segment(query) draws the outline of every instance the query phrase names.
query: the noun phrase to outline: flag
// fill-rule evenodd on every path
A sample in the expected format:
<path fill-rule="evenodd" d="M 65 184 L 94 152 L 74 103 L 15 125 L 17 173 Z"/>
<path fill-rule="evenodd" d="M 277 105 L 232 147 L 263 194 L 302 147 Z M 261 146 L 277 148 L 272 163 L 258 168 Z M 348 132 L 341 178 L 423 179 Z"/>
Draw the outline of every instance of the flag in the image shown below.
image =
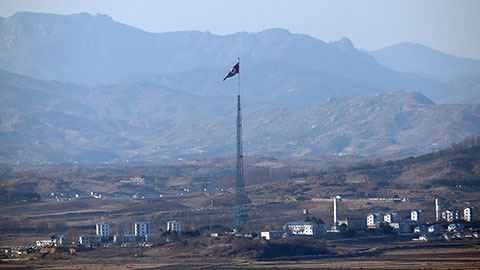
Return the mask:
<path fill-rule="evenodd" d="M 238 63 L 234 65 L 223 80 L 224 81 L 228 78 L 232 77 L 239 73 L 239 62 L 236 62 Z"/>

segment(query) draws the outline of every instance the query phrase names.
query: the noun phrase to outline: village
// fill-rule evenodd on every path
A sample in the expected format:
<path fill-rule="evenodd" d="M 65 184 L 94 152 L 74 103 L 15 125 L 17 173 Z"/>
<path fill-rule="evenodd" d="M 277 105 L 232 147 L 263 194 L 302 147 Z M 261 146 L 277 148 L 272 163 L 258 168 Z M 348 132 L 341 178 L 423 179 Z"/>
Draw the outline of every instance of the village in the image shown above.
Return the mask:
<path fill-rule="evenodd" d="M 268 241 L 293 237 L 303 237 L 307 239 L 331 239 L 365 237 L 377 237 L 382 234 L 409 237 L 414 242 L 479 239 L 478 212 L 475 206 L 466 207 L 461 211 L 457 209 L 448 209 L 441 211 L 441 199 L 435 199 L 435 221 L 424 221 L 424 211 L 419 209 L 412 209 L 408 220 L 401 219 L 396 212 L 380 213 L 370 213 L 364 218 L 347 217 L 342 219 L 337 219 L 337 210 L 341 197 L 336 195 L 333 199 L 333 224 L 329 229 L 320 217 L 309 216 L 309 209 L 302 210 L 306 220 L 283 223 L 282 230 L 264 230 L 257 232 L 245 231 L 239 232 L 219 225 L 193 230 L 182 230 L 182 220 L 167 220 L 165 230 L 158 228 L 158 233 L 153 232 L 150 221 L 138 221 L 132 224 L 132 233 L 116 233 L 115 223 L 103 222 L 95 223 L 95 234 L 81 234 L 75 239 L 69 239 L 64 235 L 53 235 L 48 239 L 40 239 L 28 246 L 21 246 L 1 247 L 4 252 L 2 259 L 6 260 L 32 253 L 39 253 L 43 256 L 56 252 L 56 248 L 72 254 L 79 250 L 89 250 L 93 251 L 97 248 L 127 247 L 135 247 L 148 248 L 163 243 L 173 242 L 201 235 L 216 238 L 230 235 L 234 237 L 259 238 Z"/>

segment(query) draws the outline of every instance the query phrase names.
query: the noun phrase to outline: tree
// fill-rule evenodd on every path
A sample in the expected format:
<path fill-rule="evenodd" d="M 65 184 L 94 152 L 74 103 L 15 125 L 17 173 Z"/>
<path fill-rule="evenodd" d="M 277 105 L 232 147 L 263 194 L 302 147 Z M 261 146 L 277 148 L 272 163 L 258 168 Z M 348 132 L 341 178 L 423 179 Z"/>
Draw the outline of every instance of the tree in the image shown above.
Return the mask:
<path fill-rule="evenodd" d="M 311 222 L 317 224 L 325 224 L 323 220 L 320 218 L 318 218 L 314 216 L 310 217 L 311 216 L 307 216 L 305 219 L 305 222 Z"/>

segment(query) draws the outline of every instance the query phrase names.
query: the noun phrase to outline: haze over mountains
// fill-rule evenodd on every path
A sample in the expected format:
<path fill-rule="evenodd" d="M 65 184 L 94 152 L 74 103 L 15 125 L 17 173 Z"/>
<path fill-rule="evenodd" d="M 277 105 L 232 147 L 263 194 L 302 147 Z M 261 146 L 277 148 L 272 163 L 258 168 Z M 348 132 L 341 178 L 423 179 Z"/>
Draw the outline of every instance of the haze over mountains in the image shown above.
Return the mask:
<path fill-rule="evenodd" d="M 452 56 L 416 43 L 402 43 L 377 50 L 368 52 L 381 64 L 392 69 L 404 72 L 416 74 L 422 76 L 439 80 L 448 80 L 467 75 L 480 74 L 480 61 L 466 58 Z"/>
<path fill-rule="evenodd" d="M 234 153 L 234 134 L 236 78 L 221 82 L 223 76 L 240 55 L 245 124 L 244 129 L 245 151 L 247 155 L 294 157 L 322 155 L 360 155 L 413 154 L 423 153 L 446 146 L 469 136 L 480 135 L 480 105 L 440 104 L 433 103 L 478 103 L 480 99 L 480 61 L 449 56 L 423 47 L 410 60 L 402 63 L 391 50 L 364 53 L 358 49 L 346 38 L 330 44 L 306 35 L 293 34 L 283 29 L 271 29 L 256 33 L 240 33 L 222 36 L 196 31 L 153 34 L 116 22 L 104 15 L 75 14 L 70 16 L 22 12 L 0 20 L 0 133 L 0 162 L 71 162 L 142 161 L 224 155 Z M 445 65 L 435 65 L 439 61 Z"/>

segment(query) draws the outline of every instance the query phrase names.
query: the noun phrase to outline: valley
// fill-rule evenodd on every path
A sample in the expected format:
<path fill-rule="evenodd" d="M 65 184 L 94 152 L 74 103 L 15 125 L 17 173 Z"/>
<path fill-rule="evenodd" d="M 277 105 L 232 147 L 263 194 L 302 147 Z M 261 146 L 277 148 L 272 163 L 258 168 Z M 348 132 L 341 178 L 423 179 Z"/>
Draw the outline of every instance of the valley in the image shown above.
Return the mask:
<path fill-rule="evenodd" d="M 15 201 L 4 201 L 0 209 L 1 223 L 1 246 L 27 246 L 39 239 L 61 234 L 74 241 L 82 233 L 93 234 L 96 222 L 110 222 L 113 233 L 129 233 L 135 221 L 144 220 L 150 221 L 152 234 L 163 234 L 167 220 L 182 220 L 183 231 L 200 231 L 198 236 L 183 235 L 171 243 L 161 237 L 144 250 L 144 257 L 136 257 L 141 247 L 80 249 L 75 255 L 66 255 L 61 251 L 48 255 L 43 259 L 32 257 L 36 266 L 59 269 L 69 269 L 70 262 L 77 267 L 102 268 L 107 261 L 111 265 L 122 264 L 137 269 L 168 269 L 172 267 L 237 269 L 247 267 L 269 269 L 289 268 L 295 265 L 302 269 L 360 267 L 367 269 L 412 269 L 420 267 L 473 269 L 480 263 L 476 258 L 480 243 L 474 239 L 466 241 L 414 243 L 411 235 L 382 234 L 374 231 L 357 231 L 353 238 L 347 234 L 327 234 L 319 238 L 318 244 L 329 251 L 325 255 L 304 255 L 262 259 L 269 245 L 259 240 L 225 235 L 214 238 L 209 236 L 213 227 L 227 228 L 231 226 L 234 200 L 233 185 L 233 159 L 227 157 L 169 164 L 106 165 L 89 167 L 66 165 L 62 167 L 34 166 L 2 166 L 2 188 L 14 193 L 15 189 L 24 190 L 39 194 L 40 198 L 20 198 Z M 423 209 L 426 221 L 430 223 L 435 219 L 433 199 L 441 198 L 444 208 L 451 209 L 480 204 L 479 163 L 478 140 L 472 138 L 441 151 L 420 156 L 388 161 L 359 162 L 339 167 L 328 166 L 321 169 L 298 161 L 290 163 L 286 160 L 247 159 L 246 192 L 248 197 L 249 229 L 254 232 L 265 230 L 281 230 L 283 224 L 292 221 L 302 221 L 308 216 L 321 218 L 329 228 L 332 224 L 332 195 L 340 195 L 342 199 L 338 207 L 339 218 L 364 218 L 370 212 L 396 212 L 403 219 L 409 218 L 411 209 Z M 30 265 L 25 260 L 7 265 L 12 268 Z M 285 238 L 282 245 L 295 245 L 294 238 Z M 256 167 L 252 164 L 270 165 L 275 167 Z M 439 164 L 446 164 L 441 171 L 436 170 Z M 92 258 L 98 258 L 94 264 L 88 263 Z M 430 253 L 428 261 L 423 260 Z"/>

